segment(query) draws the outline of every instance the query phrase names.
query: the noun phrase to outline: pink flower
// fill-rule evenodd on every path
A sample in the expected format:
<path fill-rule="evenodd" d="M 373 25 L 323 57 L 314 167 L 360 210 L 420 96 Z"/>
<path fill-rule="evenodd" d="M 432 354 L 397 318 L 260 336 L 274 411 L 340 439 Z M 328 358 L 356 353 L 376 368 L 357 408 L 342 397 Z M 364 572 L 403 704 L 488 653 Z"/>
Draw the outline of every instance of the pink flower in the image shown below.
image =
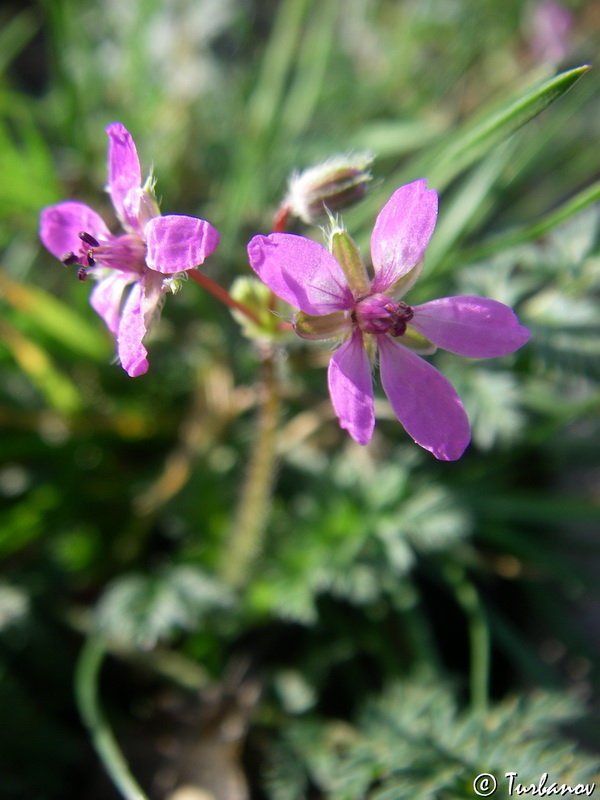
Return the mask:
<path fill-rule="evenodd" d="M 40 238 L 49 251 L 67 265 L 79 265 L 78 275 L 83 281 L 89 273 L 99 281 L 91 293 L 90 302 L 116 338 L 118 355 L 123 367 L 132 378 L 148 370 L 147 351 L 142 342 L 152 320 L 157 315 L 164 292 L 174 289 L 178 278 L 204 261 L 218 247 L 219 233 L 205 220 L 179 215 L 161 215 L 155 199 L 151 176 L 142 186 L 141 169 L 135 145 L 130 134 L 121 123 L 115 122 L 108 126 L 108 190 L 115 211 L 125 232 L 114 236 L 97 213 L 84 204 L 74 201 L 67 201 L 44 209 L 41 214 Z"/>
<path fill-rule="evenodd" d="M 526 24 L 529 34 L 531 53 L 536 60 L 552 65 L 559 64 L 566 56 L 570 48 L 570 42 L 574 19 L 573 15 L 569 9 L 561 3 L 550 0 L 544 0 L 532 6 L 526 19 Z"/>
<path fill-rule="evenodd" d="M 382 385 L 398 418 L 413 439 L 439 459 L 454 460 L 461 456 L 470 440 L 470 428 L 462 402 L 447 379 L 417 354 L 431 354 L 438 346 L 455 353 L 476 358 L 501 356 L 517 350 L 530 338 L 528 329 L 520 325 L 511 308 L 493 300 L 470 296 L 446 297 L 411 307 L 398 299 L 414 284 L 422 268 L 422 258 L 436 224 L 438 200 L 436 192 L 427 190 L 425 179 L 398 188 L 380 213 L 370 241 L 374 275 L 370 279 L 355 244 L 345 231 L 335 227 L 330 236 L 330 251 L 306 237 L 283 233 L 254 237 L 247 247 L 252 268 L 276 295 L 300 310 L 295 319 L 295 331 L 305 339 L 322 339 L 342 335 L 346 340 L 332 355 L 328 373 L 329 392 L 340 423 L 360 445 L 370 442 L 375 424 L 371 364 L 378 350 Z"/>

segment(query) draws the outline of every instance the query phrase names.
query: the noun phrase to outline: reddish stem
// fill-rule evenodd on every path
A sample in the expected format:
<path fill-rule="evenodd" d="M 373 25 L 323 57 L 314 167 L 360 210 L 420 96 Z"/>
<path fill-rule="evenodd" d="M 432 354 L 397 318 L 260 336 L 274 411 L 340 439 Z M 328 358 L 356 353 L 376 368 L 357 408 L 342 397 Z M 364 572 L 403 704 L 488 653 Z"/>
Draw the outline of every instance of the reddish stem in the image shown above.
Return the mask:
<path fill-rule="evenodd" d="M 273 232 L 286 232 L 287 225 L 290 215 L 291 209 L 288 203 L 287 204 L 284 200 L 277 210 L 273 222 Z M 271 291 L 269 303 L 269 307 L 273 312 L 276 306 L 277 298 L 274 292 Z"/>
<path fill-rule="evenodd" d="M 275 215 L 273 223 L 273 232 L 285 232 L 291 209 L 289 205 L 284 202 L 279 207 Z"/>
<path fill-rule="evenodd" d="M 215 296 L 219 300 L 229 307 L 238 310 L 259 326 L 261 326 L 261 321 L 256 313 L 245 305 L 236 300 L 222 287 L 203 273 L 197 270 L 189 270 L 187 274 L 192 279 Z"/>

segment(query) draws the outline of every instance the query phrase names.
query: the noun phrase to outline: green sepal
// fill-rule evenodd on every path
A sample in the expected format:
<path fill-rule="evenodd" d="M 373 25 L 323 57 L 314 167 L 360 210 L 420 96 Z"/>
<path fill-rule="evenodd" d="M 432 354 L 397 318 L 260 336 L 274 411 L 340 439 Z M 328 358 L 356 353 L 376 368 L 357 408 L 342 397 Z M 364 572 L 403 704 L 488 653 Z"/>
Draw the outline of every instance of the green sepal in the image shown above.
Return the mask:
<path fill-rule="evenodd" d="M 336 229 L 330 236 L 330 250 L 335 259 L 340 263 L 348 281 L 352 293 L 355 298 L 362 298 L 370 293 L 370 281 L 359 250 L 357 245 L 345 230 Z"/>
<path fill-rule="evenodd" d="M 424 355 L 428 355 L 432 354 L 437 350 L 437 346 L 429 340 L 423 336 L 409 324 L 404 334 L 396 339 L 399 343 L 407 347 L 417 354 Z"/>
<path fill-rule="evenodd" d="M 295 332 L 302 338 L 310 340 L 317 340 L 333 338 L 344 334 L 348 328 L 348 322 L 345 312 L 340 310 L 325 315 L 315 316 L 307 314 L 301 311 L 297 315 L 294 324 Z"/>
<path fill-rule="evenodd" d="M 384 292 L 385 295 L 396 301 L 405 295 L 412 287 L 416 282 L 422 271 L 424 262 L 422 258 L 414 267 L 389 286 Z"/>

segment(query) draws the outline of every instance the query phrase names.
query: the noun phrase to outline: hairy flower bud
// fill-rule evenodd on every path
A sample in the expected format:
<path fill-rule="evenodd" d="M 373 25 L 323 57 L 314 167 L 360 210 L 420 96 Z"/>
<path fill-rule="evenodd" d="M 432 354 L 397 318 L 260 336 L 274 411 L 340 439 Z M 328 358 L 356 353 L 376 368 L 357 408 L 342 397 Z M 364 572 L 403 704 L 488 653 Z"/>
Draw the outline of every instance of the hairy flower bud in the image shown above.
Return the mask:
<path fill-rule="evenodd" d="M 295 174 L 290 177 L 288 194 L 284 203 L 292 215 L 299 218 L 307 224 L 314 224 L 323 218 L 327 211 L 334 212 L 353 205 L 364 196 L 368 184 L 372 177 L 369 169 L 374 157 L 369 152 L 345 156 L 335 156 L 322 163 Z"/>

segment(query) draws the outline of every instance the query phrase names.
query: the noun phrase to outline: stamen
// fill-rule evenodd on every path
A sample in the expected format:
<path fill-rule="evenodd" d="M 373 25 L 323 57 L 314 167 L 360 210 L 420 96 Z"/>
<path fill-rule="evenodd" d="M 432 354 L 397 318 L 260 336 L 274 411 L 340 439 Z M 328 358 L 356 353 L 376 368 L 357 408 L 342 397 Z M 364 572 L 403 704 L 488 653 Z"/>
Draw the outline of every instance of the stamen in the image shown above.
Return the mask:
<path fill-rule="evenodd" d="M 87 273 L 85 267 L 80 267 L 80 268 L 77 272 L 77 276 L 80 281 L 86 281 L 87 279 Z"/>
<path fill-rule="evenodd" d="M 351 314 L 351 321 L 367 333 L 374 334 L 389 334 L 395 337 L 400 337 L 406 332 L 408 323 L 414 315 L 413 309 L 402 301 L 395 302 L 385 295 L 377 293 L 359 300 Z"/>
<path fill-rule="evenodd" d="M 90 234 L 84 231 L 83 231 L 78 234 L 80 239 L 84 242 L 92 247 L 99 247 L 100 243 Z"/>
<path fill-rule="evenodd" d="M 91 250 L 86 253 L 86 260 L 88 267 L 93 267 L 96 263 L 92 250 Z"/>
<path fill-rule="evenodd" d="M 398 303 L 398 307 L 392 315 L 392 323 L 389 329 L 389 333 L 396 337 L 402 336 L 407 331 L 407 323 L 413 318 L 414 312 L 412 308 L 400 300 Z"/>
<path fill-rule="evenodd" d="M 67 251 L 60 259 L 65 266 L 71 266 L 79 262 L 79 257 L 75 255 L 72 251 Z"/>

